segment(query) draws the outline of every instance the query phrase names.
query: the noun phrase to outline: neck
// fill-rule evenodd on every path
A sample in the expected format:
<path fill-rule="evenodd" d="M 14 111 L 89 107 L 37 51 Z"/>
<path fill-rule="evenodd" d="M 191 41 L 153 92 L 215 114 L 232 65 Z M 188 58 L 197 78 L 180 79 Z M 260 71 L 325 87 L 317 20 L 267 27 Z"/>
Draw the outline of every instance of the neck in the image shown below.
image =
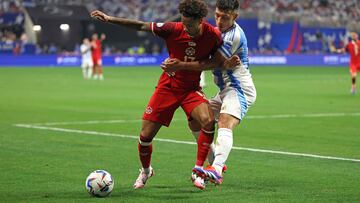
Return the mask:
<path fill-rule="evenodd" d="M 203 28 L 202 30 L 202 25 L 201 23 L 199 30 L 198 28 L 198 32 L 191 34 L 188 32 L 187 32 L 190 37 L 194 38 L 200 36 L 202 33 Z"/>
<path fill-rule="evenodd" d="M 224 29 L 226 30 L 221 33 L 225 33 L 229 31 L 234 25 L 233 23 L 231 26 L 230 26 L 226 29 Z"/>

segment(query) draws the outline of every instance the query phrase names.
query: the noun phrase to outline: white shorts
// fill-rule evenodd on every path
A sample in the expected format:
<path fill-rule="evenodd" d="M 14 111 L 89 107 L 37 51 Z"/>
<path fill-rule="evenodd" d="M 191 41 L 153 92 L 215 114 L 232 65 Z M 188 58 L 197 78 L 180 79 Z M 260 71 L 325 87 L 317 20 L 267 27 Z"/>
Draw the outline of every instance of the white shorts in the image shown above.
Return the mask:
<path fill-rule="evenodd" d="M 255 102 L 256 98 L 256 91 L 255 86 L 249 86 L 240 88 L 242 89 L 238 89 L 231 87 L 226 86 L 223 90 L 219 92 L 209 101 L 213 111 L 215 115 L 216 120 L 218 120 L 220 113 L 225 113 L 233 116 L 241 120 L 242 120 L 247 112 L 249 107 Z"/>
<path fill-rule="evenodd" d="M 88 60 L 82 60 L 82 65 L 81 66 L 83 69 L 88 68 L 92 68 L 93 67 L 93 63 L 92 59 Z"/>

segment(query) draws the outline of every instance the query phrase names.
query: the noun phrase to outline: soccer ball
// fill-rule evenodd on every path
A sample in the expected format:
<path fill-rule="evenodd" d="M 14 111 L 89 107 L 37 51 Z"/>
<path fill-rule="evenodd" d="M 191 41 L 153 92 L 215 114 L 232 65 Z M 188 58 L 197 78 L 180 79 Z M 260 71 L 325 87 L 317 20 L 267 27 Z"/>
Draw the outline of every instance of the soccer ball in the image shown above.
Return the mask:
<path fill-rule="evenodd" d="M 87 190 L 90 195 L 97 197 L 105 197 L 109 195 L 112 191 L 114 186 L 114 181 L 110 173 L 104 170 L 98 170 L 94 171 L 87 177 L 85 185 Z"/>

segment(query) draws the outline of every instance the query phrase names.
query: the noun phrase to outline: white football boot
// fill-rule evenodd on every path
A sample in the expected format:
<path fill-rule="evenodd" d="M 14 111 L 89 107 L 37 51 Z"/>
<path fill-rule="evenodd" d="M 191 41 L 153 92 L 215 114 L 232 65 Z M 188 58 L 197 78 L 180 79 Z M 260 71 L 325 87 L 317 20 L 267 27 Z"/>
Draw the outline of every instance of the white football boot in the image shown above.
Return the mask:
<path fill-rule="evenodd" d="M 206 186 L 206 184 L 205 180 L 196 174 L 197 173 L 192 172 L 191 179 L 194 186 L 202 190 L 204 190 Z"/>
<path fill-rule="evenodd" d="M 144 187 L 148 179 L 154 175 L 154 171 L 152 167 L 150 165 L 149 169 L 149 173 L 145 173 L 144 169 L 142 168 L 140 169 L 140 173 L 133 186 L 135 190 L 136 189 L 139 189 Z"/>

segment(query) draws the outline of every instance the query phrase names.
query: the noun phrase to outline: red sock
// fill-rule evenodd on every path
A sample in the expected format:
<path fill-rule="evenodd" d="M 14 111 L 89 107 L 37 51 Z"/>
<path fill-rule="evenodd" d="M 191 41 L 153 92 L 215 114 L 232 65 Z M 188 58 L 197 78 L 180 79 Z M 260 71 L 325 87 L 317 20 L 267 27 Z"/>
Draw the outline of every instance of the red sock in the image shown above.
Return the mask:
<path fill-rule="evenodd" d="M 210 149 L 210 146 L 213 141 L 214 137 L 214 131 L 210 132 L 204 132 L 204 130 L 201 130 L 197 142 L 198 147 L 197 154 L 196 162 L 196 166 L 203 166 L 204 163 L 207 157 L 208 153 Z"/>
<path fill-rule="evenodd" d="M 141 163 L 143 168 L 149 168 L 150 166 L 152 151 L 152 145 L 150 140 L 150 142 L 144 141 L 143 137 L 141 136 L 140 135 L 140 140 L 138 144 L 138 150 Z"/>

